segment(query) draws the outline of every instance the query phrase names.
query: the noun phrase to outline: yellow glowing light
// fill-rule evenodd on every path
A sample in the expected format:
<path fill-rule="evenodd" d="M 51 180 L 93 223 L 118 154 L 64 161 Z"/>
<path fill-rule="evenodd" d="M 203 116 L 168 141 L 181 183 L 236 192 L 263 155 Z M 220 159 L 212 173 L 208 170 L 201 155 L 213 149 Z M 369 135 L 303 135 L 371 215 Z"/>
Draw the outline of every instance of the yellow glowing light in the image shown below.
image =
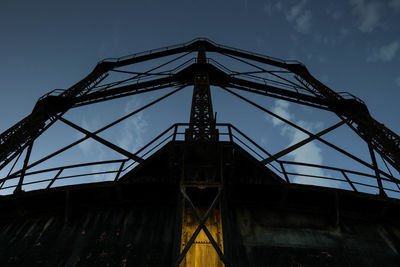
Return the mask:
<path fill-rule="evenodd" d="M 224 265 L 220 259 L 218 254 L 203 230 L 201 230 L 180 265 L 180 267 L 191 267 L 210 266 L 223 267 Z M 199 224 L 196 218 L 189 208 L 185 208 L 183 214 L 182 232 L 181 241 L 181 253 L 195 231 Z M 222 225 L 220 209 L 216 208 L 207 220 L 205 225 L 218 245 L 223 253 Z M 207 207 L 200 207 L 196 209 L 200 216 L 203 217 L 207 210 Z"/>

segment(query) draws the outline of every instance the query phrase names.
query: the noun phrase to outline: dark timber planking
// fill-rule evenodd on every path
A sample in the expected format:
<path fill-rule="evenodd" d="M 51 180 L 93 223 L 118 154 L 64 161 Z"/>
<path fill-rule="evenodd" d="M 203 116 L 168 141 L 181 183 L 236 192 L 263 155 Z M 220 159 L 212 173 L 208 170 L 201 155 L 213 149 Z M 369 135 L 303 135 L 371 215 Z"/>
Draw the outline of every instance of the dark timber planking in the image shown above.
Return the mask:
<path fill-rule="evenodd" d="M 108 182 L 70 186 L 1 197 L 0 207 L 3 211 L 0 216 L 0 262 L 15 266 L 104 266 L 170 266 L 176 254 L 176 247 L 179 243 L 180 221 L 181 216 L 178 173 L 176 169 L 183 153 L 198 151 L 191 158 L 200 165 L 210 163 L 210 158 L 200 157 L 212 150 L 223 150 L 225 186 L 222 203 L 225 255 L 240 266 L 338 266 L 352 266 L 356 265 L 371 266 L 394 266 L 398 263 L 400 208 L 400 201 L 366 194 L 313 186 L 289 185 L 281 182 L 266 168 L 237 146 L 228 142 L 223 142 L 205 145 L 171 142 L 154 154 L 140 167 L 127 174 L 117 183 Z M 219 159 L 219 154 L 214 154 L 212 161 Z M 191 175 L 197 175 L 195 169 Z"/>

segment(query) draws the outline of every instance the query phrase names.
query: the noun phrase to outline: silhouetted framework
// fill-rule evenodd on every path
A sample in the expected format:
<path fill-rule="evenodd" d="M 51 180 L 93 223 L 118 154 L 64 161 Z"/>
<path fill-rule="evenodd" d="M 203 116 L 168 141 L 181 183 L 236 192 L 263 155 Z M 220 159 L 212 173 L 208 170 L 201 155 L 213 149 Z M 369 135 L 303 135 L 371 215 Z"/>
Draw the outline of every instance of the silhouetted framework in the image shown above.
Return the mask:
<path fill-rule="evenodd" d="M 194 80 L 194 88 L 193 92 L 192 105 L 190 117 L 190 121 L 191 125 L 187 131 L 186 138 L 188 140 L 215 140 L 218 136 L 216 133 L 215 124 L 215 120 L 213 114 L 210 87 L 209 76 L 206 68 L 207 64 L 205 50 L 203 46 L 200 46 L 198 54 L 197 63 L 200 66 L 205 66 L 205 70 L 201 70 L 201 67 L 198 70 L 195 74 Z"/>
<path fill-rule="evenodd" d="M 45 190 L 51 188 L 56 181 L 97 174 L 114 174 L 114 184 L 124 180 L 122 174 L 134 166 L 142 166 L 155 150 L 170 141 L 190 144 L 222 144 L 221 139 L 239 146 L 256 157 L 259 165 L 268 166 L 276 175 L 279 184 L 289 185 L 294 181 L 290 177 L 298 176 L 346 182 L 355 193 L 360 186 L 378 189 L 381 198 L 386 198 L 386 191 L 400 193 L 399 180 L 392 174 L 390 167 L 400 172 L 400 137 L 372 118 L 365 104 L 359 99 L 347 93 L 336 93 L 312 76 L 301 62 L 286 61 L 216 44 L 206 39 L 196 39 L 187 43 L 148 51 L 120 58 L 106 59 L 98 63 L 92 72 L 82 80 L 66 90 L 57 89 L 41 97 L 36 104 L 31 114 L 0 135 L 0 169 L 9 168 L 8 174 L 0 179 L 0 191 L 13 188 L 15 196 L 23 194 L 24 186 L 47 182 Z M 230 266 L 229 258 L 225 257 L 220 230 L 209 230 L 212 226 L 206 223 L 209 218 L 216 222 L 221 221 L 221 196 L 225 193 L 224 173 L 225 163 L 222 158 L 217 165 L 218 175 L 190 175 L 194 160 L 192 154 L 182 152 L 184 156 L 179 164 L 180 172 L 180 195 L 183 200 L 184 220 L 189 226 L 194 220 L 197 226 L 193 229 L 182 225 L 182 246 L 173 262 L 176 267 L 185 263 L 185 258 L 201 233 L 205 234 L 207 241 L 215 250 L 217 264 Z M 307 138 L 276 153 L 272 154 L 230 123 L 217 123 L 212 104 L 210 86 L 216 86 L 305 134 Z M 149 107 L 158 103 L 188 86 L 194 86 L 189 123 L 175 123 L 136 152 L 132 152 L 102 138 L 99 134 Z M 90 131 L 66 119 L 63 115 L 70 109 L 118 98 L 169 88 L 173 90 L 96 131 Z M 332 112 L 338 116 L 339 122 L 317 133 L 312 132 L 276 114 L 239 93 L 243 91 L 284 100 Z M 339 166 L 329 166 L 283 160 L 281 158 L 315 140 L 319 141 L 347 157 L 372 170 L 374 174 L 343 168 Z M 42 169 L 33 169 L 40 164 L 78 145 L 89 138 L 121 154 L 121 159 L 89 162 Z M 34 162 L 30 162 L 30 155 L 36 139 L 57 121 L 60 121 L 85 135 L 76 141 Z M 324 135 L 346 125 L 365 141 L 372 160 L 368 162 L 324 139 Z M 298 165 L 335 172 L 338 177 L 325 177 L 304 173 L 295 173 L 287 170 Z M 121 69 L 127 66 L 165 58 L 165 62 L 147 71 L 139 72 Z M 231 70 L 217 61 L 219 56 L 249 66 L 252 70 L 240 71 Z M 105 166 L 108 171 L 63 175 L 66 171 L 90 166 Z M 194 188 L 209 190 L 209 202 L 196 205 Z M 25 182 L 25 177 L 55 172 L 54 178 Z M 114 73 L 129 75 L 127 79 L 107 82 L 108 76 Z M 375 186 L 368 182 L 353 181 L 351 175 L 377 181 Z M 381 157 L 386 169 L 378 167 L 376 155 Z M 19 160 L 23 161 L 22 168 L 13 170 Z M 208 166 L 206 161 L 198 173 L 203 173 Z M 5 184 L 12 179 L 19 181 L 11 185 Z M 398 188 L 384 186 L 388 183 Z M 198 55 L 188 59 L 194 52 Z M 206 56 L 215 55 L 215 59 Z M 218 150 L 221 155 L 226 155 Z"/>
<path fill-rule="evenodd" d="M 215 121 L 213 114 L 208 84 L 221 87 L 230 93 L 273 115 L 273 114 L 228 88 L 238 89 L 262 95 L 269 96 L 334 112 L 370 146 L 372 156 L 374 149 L 388 163 L 400 172 L 400 137 L 383 125 L 372 118 L 363 102 L 349 93 L 336 93 L 313 77 L 302 63 L 295 61 L 285 61 L 216 44 L 206 39 L 196 39 L 187 43 L 148 51 L 120 58 L 104 60 L 97 64 L 93 71 L 81 81 L 66 90 L 57 89 L 45 95 L 39 99 L 31 114 L 1 134 L 0 139 L 0 170 L 6 166 L 26 149 L 32 146 L 35 139 L 39 136 L 67 111 L 72 108 L 117 98 L 165 88 L 195 86 L 191 116 L 191 124 L 187 131 L 189 139 L 208 138 L 217 136 L 211 126 Z M 133 73 L 128 85 L 120 85 L 128 81 L 122 81 L 98 86 L 112 71 L 121 72 L 120 67 L 177 54 L 182 54 L 179 58 L 192 52 L 199 51 L 198 59 L 190 59 L 177 68 L 155 74 L 150 70 L 144 73 Z M 253 66 L 258 70 L 251 73 L 232 72 L 221 65 L 213 59 L 204 57 L 206 52 L 214 52 Z M 306 141 L 317 140 L 336 148 L 324 140 L 320 137 L 328 131 L 315 135 L 296 125 L 292 125 L 310 136 Z M 22 181 L 26 170 L 33 166 L 28 164 L 29 152 L 25 166 L 22 170 L 12 173 L 4 179 L 20 176 Z M 265 158 L 262 162 L 267 163 L 299 147 L 299 144 L 276 155 Z M 397 183 L 391 175 L 378 169 L 376 173 L 379 184 L 382 175 Z M 356 158 L 352 155 L 342 151 L 345 154 L 366 166 L 375 169 L 374 162 L 368 163 Z M 266 73 L 273 77 L 278 77 L 279 81 L 259 77 L 254 74 Z M 141 160 L 118 148 L 113 148 L 132 159 Z M 298 83 L 289 80 L 281 75 L 283 73 L 292 75 Z M 103 130 L 85 136 L 101 141 L 96 135 Z M 265 64 L 279 68 L 279 70 L 266 70 Z M 162 66 L 177 60 L 173 59 L 168 62 L 162 64 Z M 278 118 L 289 124 L 284 118 Z M 263 63 L 259 66 L 253 62 Z"/>

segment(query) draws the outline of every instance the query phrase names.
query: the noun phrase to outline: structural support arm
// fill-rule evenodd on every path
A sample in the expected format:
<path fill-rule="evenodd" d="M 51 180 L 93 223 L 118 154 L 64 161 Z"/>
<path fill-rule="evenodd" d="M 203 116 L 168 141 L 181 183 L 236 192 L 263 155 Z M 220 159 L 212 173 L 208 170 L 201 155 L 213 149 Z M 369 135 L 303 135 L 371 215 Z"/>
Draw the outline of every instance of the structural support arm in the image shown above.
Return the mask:
<path fill-rule="evenodd" d="M 132 64 L 163 57 L 182 53 L 197 52 L 200 46 L 206 52 L 211 52 L 256 62 L 282 69 L 286 72 L 292 73 L 299 83 L 301 83 L 307 92 L 303 93 L 287 90 L 274 86 L 259 84 L 227 74 L 220 70 L 214 73 L 207 69 L 209 84 L 240 89 L 254 93 L 261 94 L 331 111 L 335 113 L 342 119 L 379 154 L 396 169 L 400 172 L 400 137 L 389 129 L 372 118 L 363 102 L 354 97 L 346 98 L 330 89 L 311 75 L 302 63 L 295 61 L 286 61 L 216 44 L 206 39 L 196 39 L 187 43 L 140 53 L 121 58 L 107 59 L 100 62 L 89 75 L 70 88 L 56 95 L 50 93 L 40 98 L 31 114 L 21 121 L 0 135 L 0 170 L 9 163 L 17 156 L 34 140 L 56 121 L 56 114 L 60 115 L 73 107 L 85 105 L 107 100 L 178 85 L 189 85 L 194 84 L 193 75 L 187 80 L 189 71 L 193 66 L 188 67 L 180 72 L 166 77 L 115 88 L 102 88 L 102 90 L 96 90 L 96 86 L 107 76 L 110 70 Z M 199 59 L 195 71 L 199 65 L 210 65 L 204 56 L 202 64 Z M 215 80 L 215 74 L 222 76 Z M 212 120 L 212 115 L 208 116 Z"/>

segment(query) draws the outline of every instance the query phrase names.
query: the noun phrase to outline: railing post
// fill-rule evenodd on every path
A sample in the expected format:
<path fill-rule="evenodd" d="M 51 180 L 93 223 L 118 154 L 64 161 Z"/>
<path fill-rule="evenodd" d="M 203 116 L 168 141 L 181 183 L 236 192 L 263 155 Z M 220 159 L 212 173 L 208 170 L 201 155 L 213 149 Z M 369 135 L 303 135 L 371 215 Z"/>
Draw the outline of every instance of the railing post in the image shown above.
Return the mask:
<path fill-rule="evenodd" d="M 232 133 L 231 124 L 229 124 L 228 127 L 229 138 L 230 142 L 233 142 L 233 137 Z"/>
<path fill-rule="evenodd" d="M 342 170 L 341 172 L 344 177 L 355 192 L 359 192 L 358 191 L 353 184 L 344 171 Z"/>
<path fill-rule="evenodd" d="M 61 168 L 59 171 L 54 177 L 48 185 L 46 189 L 49 189 L 53 184 L 56 180 L 61 174 L 64 169 L 65 168 Z"/>
<path fill-rule="evenodd" d="M 118 181 L 119 178 L 124 166 L 126 162 L 127 161 L 123 161 L 121 164 L 116 176 L 114 180 L 114 182 Z"/>
<path fill-rule="evenodd" d="M 22 191 L 22 187 L 25 174 L 27 168 L 31 153 L 34 141 L 30 141 L 32 142 L 29 144 L 25 158 L 23 167 L 18 184 L 15 189 L 14 192 L 14 194 L 19 193 Z"/>
<path fill-rule="evenodd" d="M 290 183 L 290 181 L 285 169 L 283 163 L 281 162 L 279 162 L 280 165 L 286 181 L 288 182 L 286 183 Z"/>
<path fill-rule="evenodd" d="M 383 188 L 382 181 L 379 173 L 379 169 L 377 164 L 374 151 L 372 145 L 368 143 L 369 153 L 370 151 L 371 158 L 375 173 L 379 189 L 379 194 L 382 196 L 387 196 Z"/>
<path fill-rule="evenodd" d="M 175 123 L 173 137 L 173 141 L 176 141 L 176 138 L 178 127 L 177 123 L 176 125 Z"/>

